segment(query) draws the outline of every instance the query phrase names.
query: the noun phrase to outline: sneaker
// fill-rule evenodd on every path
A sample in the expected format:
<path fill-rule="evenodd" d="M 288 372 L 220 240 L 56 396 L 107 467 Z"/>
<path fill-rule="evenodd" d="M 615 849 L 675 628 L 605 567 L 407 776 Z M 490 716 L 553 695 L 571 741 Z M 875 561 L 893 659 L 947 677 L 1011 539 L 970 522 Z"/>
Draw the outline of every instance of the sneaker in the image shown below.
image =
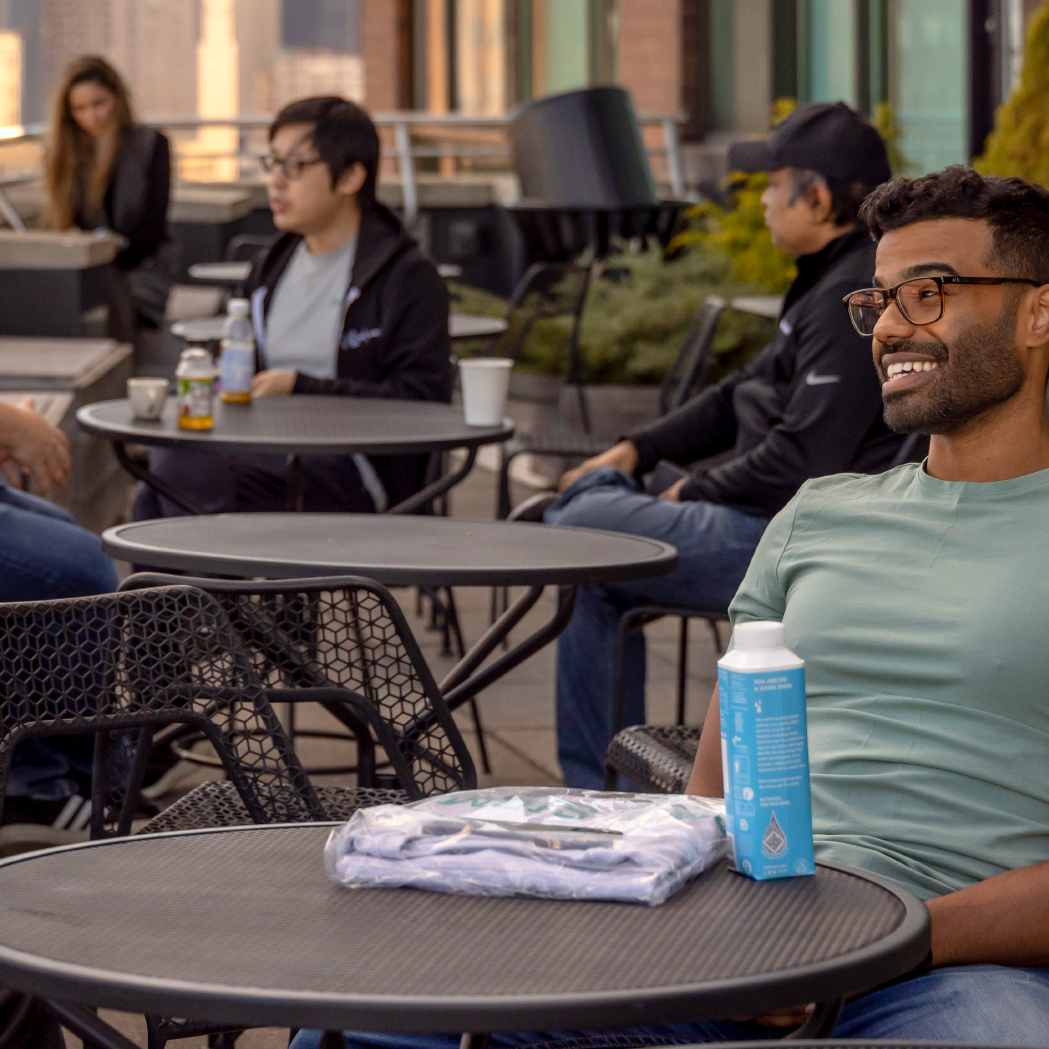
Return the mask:
<path fill-rule="evenodd" d="M 8 856 L 23 852 L 89 840 L 92 802 L 78 794 L 65 799 L 46 801 L 20 797 L 5 798 L 3 813 L 0 819 L 0 856 Z"/>

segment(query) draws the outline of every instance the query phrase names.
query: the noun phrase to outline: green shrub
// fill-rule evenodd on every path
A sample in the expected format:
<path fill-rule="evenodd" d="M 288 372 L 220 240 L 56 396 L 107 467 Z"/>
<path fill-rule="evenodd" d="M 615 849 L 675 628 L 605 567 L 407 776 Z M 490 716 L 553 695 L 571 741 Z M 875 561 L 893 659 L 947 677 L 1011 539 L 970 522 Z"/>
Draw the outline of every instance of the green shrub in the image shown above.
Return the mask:
<path fill-rule="evenodd" d="M 987 140 L 984 154 L 973 161 L 973 167 L 982 174 L 1001 176 L 1016 176 L 1049 188 L 1049 4 L 1045 4 L 1032 17 L 1026 38 L 1023 68 L 1020 85 L 997 110 L 994 128 Z"/>

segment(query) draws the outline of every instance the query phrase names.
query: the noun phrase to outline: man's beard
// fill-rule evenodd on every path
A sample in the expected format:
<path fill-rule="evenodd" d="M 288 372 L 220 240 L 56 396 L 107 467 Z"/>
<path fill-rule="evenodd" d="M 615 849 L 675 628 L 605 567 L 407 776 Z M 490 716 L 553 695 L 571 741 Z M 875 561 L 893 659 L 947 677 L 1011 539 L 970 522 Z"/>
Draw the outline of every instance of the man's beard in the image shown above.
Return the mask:
<path fill-rule="evenodd" d="M 960 334 L 950 347 L 943 342 L 913 339 L 894 344 L 889 352 L 911 352 L 931 357 L 939 366 L 919 388 L 886 396 L 884 402 L 884 420 L 893 431 L 928 435 L 952 433 L 990 409 L 1008 400 L 1018 392 L 1024 381 L 1023 367 L 1015 349 L 1016 314 L 1014 305 L 1006 303 L 998 317 L 987 325 L 974 324 Z"/>

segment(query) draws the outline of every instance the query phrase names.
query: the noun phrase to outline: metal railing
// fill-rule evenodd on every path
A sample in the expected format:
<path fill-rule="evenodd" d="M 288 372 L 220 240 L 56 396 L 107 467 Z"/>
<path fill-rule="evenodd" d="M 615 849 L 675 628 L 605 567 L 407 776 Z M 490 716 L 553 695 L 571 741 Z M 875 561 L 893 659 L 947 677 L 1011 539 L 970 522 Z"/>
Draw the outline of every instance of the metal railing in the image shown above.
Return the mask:
<path fill-rule="evenodd" d="M 437 114 L 421 111 L 373 112 L 372 117 L 379 129 L 392 129 L 393 145 L 382 150 L 383 157 L 396 159 L 406 221 L 411 224 L 418 215 L 419 203 L 416 159 L 421 158 L 451 158 L 453 162 L 466 158 L 506 156 L 509 168 L 509 154 L 505 136 L 509 115 L 469 116 L 455 113 Z M 146 124 L 167 131 L 198 131 L 209 128 L 234 129 L 237 133 L 237 146 L 230 151 L 211 154 L 198 153 L 176 154 L 180 161 L 212 162 L 218 160 L 235 160 L 240 168 L 244 161 L 257 161 L 260 151 L 250 149 L 248 140 L 254 133 L 268 129 L 272 117 L 259 115 L 230 118 L 169 117 L 148 119 Z M 663 157 L 670 186 L 675 197 L 684 198 L 686 191 L 677 126 L 687 118 L 682 114 L 641 114 L 638 119 L 642 126 L 660 126 L 663 142 L 662 147 L 648 147 L 649 155 Z M 25 225 L 4 191 L 12 186 L 39 179 L 39 171 L 0 178 L 0 213 L 13 229 L 24 230 Z M 48 125 L 38 124 L 0 128 L 0 147 L 43 139 Z M 473 141 L 455 141 L 455 131 L 474 131 Z M 501 133 L 502 142 L 495 135 L 479 142 L 476 132 L 486 130 Z M 437 145 L 421 145 L 417 139 L 436 139 Z"/>

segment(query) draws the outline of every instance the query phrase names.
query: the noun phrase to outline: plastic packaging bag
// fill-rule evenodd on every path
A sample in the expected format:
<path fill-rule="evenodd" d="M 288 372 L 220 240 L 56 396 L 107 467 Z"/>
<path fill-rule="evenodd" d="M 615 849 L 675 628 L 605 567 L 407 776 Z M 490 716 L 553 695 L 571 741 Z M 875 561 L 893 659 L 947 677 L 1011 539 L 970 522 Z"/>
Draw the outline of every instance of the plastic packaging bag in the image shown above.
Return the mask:
<path fill-rule="evenodd" d="M 660 904 L 695 875 L 716 863 L 725 852 L 724 801 L 686 796 L 615 793 L 559 788 L 520 788 L 502 787 L 440 795 L 404 806 L 384 805 L 357 811 L 345 825 L 332 831 L 325 848 L 325 868 L 331 879 L 350 888 L 407 886 L 444 892 L 489 896 L 521 895 L 539 898 L 601 900 Z"/>

